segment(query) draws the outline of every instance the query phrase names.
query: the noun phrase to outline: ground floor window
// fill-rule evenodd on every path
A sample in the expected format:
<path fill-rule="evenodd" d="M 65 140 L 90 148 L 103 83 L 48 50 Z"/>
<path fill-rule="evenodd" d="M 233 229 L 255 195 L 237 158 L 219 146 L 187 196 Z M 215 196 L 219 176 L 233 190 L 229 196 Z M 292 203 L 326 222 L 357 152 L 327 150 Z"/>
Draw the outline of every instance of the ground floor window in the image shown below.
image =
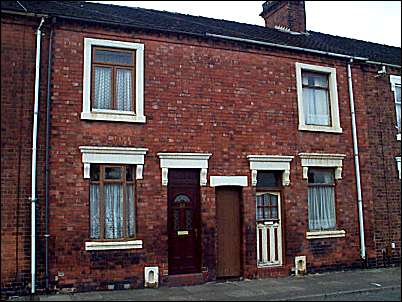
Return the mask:
<path fill-rule="evenodd" d="M 129 165 L 103 165 L 91 164 L 90 179 L 90 237 L 93 239 L 116 239 L 133 238 L 136 232 L 135 225 L 136 225 L 135 216 L 135 166 Z"/>
<path fill-rule="evenodd" d="M 335 199 L 335 192 L 334 173 L 333 169 L 310 168 L 308 172 L 308 223 L 310 231 L 333 230 L 336 228 Z"/>

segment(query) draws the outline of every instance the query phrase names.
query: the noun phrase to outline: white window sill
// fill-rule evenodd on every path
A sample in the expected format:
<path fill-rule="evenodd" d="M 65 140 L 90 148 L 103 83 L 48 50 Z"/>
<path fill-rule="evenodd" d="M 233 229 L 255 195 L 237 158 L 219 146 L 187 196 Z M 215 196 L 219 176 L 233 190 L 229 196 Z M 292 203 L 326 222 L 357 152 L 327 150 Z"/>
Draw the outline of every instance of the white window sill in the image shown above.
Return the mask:
<path fill-rule="evenodd" d="M 138 116 L 132 113 L 113 112 L 113 111 L 109 113 L 103 112 L 82 112 L 81 115 L 81 119 L 86 120 L 110 121 L 115 122 L 122 122 L 141 123 L 145 123 L 146 121 L 146 117 L 144 116 Z"/>
<path fill-rule="evenodd" d="M 330 238 L 345 237 L 346 232 L 343 230 L 334 230 L 332 231 L 316 231 L 306 232 L 306 239 L 311 239 Z"/>
<path fill-rule="evenodd" d="M 339 127 L 331 127 L 311 125 L 299 125 L 299 130 L 308 131 L 322 132 L 335 133 L 343 133 L 343 129 Z"/>
<path fill-rule="evenodd" d="M 401 133 L 398 133 L 396 137 L 397 141 L 401 141 Z"/>
<path fill-rule="evenodd" d="M 97 242 L 93 241 L 89 242 L 85 242 L 85 250 L 87 251 L 108 250 L 115 250 L 136 249 L 140 249 L 144 246 L 142 240 L 134 240 L 132 241 L 117 241 L 111 242 L 113 241 Z"/>
<path fill-rule="evenodd" d="M 280 267 L 283 265 L 277 262 L 271 262 L 273 263 L 268 262 L 266 263 L 259 263 L 257 264 L 257 268 L 261 269 L 268 268 L 275 268 Z"/>

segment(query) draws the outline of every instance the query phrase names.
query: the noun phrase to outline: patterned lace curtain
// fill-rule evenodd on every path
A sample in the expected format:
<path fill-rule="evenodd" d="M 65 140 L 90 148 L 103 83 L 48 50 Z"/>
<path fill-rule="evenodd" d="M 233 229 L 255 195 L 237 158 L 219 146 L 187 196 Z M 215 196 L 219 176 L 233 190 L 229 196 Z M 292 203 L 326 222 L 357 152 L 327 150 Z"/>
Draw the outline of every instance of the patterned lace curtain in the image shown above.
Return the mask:
<path fill-rule="evenodd" d="M 105 214 L 105 239 L 114 239 L 123 237 L 123 191 L 120 184 L 104 183 L 104 192 Z"/>
<path fill-rule="evenodd" d="M 328 126 L 330 125 L 329 102 L 328 97 L 328 93 L 326 90 L 307 88 L 303 88 L 303 102 L 306 121 L 306 124 L 315 125 L 323 125 Z"/>
<path fill-rule="evenodd" d="M 126 205 L 127 210 L 128 232 L 128 236 L 130 237 L 134 236 L 136 231 L 135 228 L 135 213 L 134 194 L 134 188 L 132 184 L 129 184 L 125 187 L 127 188 L 126 193 L 126 197 L 127 207 Z"/>
<path fill-rule="evenodd" d="M 94 239 L 98 239 L 100 238 L 100 234 L 99 205 L 99 185 L 97 184 L 91 184 L 90 189 L 90 213 L 91 217 L 90 224 L 90 237 Z"/>
<path fill-rule="evenodd" d="M 318 186 L 320 187 L 309 187 L 308 192 L 308 212 L 309 230 L 324 230 L 335 229 L 336 224 L 335 209 L 335 193 L 333 187 Z"/>
<path fill-rule="evenodd" d="M 112 109 L 112 96 L 111 92 L 112 82 L 112 69 L 107 67 L 100 67 L 96 66 L 95 69 L 95 81 L 94 86 L 95 84 L 94 91 L 95 93 L 93 107 L 95 109 Z"/>
<path fill-rule="evenodd" d="M 132 106 L 132 75 L 131 70 L 121 69 L 117 69 L 117 77 L 116 82 L 117 88 L 116 92 L 117 104 L 117 110 L 128 111 L 133 111 Z"/>

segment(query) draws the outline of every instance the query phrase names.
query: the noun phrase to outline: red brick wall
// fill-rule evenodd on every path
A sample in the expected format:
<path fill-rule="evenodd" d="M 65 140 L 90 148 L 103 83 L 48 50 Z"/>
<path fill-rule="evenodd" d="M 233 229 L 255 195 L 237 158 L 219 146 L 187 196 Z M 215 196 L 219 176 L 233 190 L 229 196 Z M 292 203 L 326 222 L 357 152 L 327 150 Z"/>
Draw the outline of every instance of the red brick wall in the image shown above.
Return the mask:
<path fill-rule="evenodd" d="M 208 44 L 190 39 L 177 40 L 175 36 L 159 38 L 149 34 L 103 31 L 97 28 L 76 27 L 73 32 L 64 27 L 56 30 L 53 82 L 51 174 L 51 208 L 50 227 L 53 240 L 51 263 L 52 277 L 63 271 L 58 286 L 100 287 L 108 282 L 123 281 L 131 282 L 133 286 L 141 286 L 144 265 L 160 265 L 162 277 L 167 274 L 167 212 L 166 187 L 161 187 L 161 171 L 157 152 L 208 152 L 213 154 L 209 161 L 208 175 L 250 175 L 249 164 L 245 156 L 251 154 L 271 154 L 294 155 L 291 167 L 291 186 L 284 190 L 284 233 L 285 267 L 280 274 L 288 274 L 294 262 L 294 255 L 306 255 L 310 270 L 337 268 L 359 264 L 359 244 L 356 200 L 346 65 L 331 59 L 320 59 L 302 55 L 297 56 L 276 52 L 212 42 Z M 84 243 L 88 240 L 89 184 L 83 177 L 83 168 L 79 149 L 81 145 L 124 146 L 150 148 L 145 158 L 144 180 L 138 182 L 138 238 L 144 241 L 144 249 L 126 252 L 84 252 Z M 103 38 L 145 43 L 145 104 L 146 124 L 134 124 L 85 121 L 80 119 L 82 103 L 83 37 Z M 307 183 L 302 177 L 301 164 L 297 154 L 301 152 L 345 153 L 343 179 L 337 182 L 337 223 L 347 234 L 345 238 L 318 240 L 306 240 L 307 216 Z M 343 134 L 332 134 L 301 132 L 297 130 L 298 121 L 295 74 L 295 61 L 337 67 L 337 74 L 341 121 Z M 215 277 L 216 255 L 215 202 L 214 188 L 201 187 L 203 238 L 203 268 L 211 279 Z M 267 274 L 266 270 L 256 270 L 255 233 L 255 213 L 254 188 L 243 188 L 243 254 L 244 276 L 250 277 Z M 363 102 L 363 96 L 356 96 L 356 102 Z"/>
<path fill-rule="evenodd" d="M 39 24 L 39 19 L 32 19 L 10 18 L 2 15 L 1 30 L 1 168 L 1 289 L 16 289 L 24 292 L 28 287 L 30 282 L 31 224 L 31 168 L 32 146 L 32 133 L 34 98 L 35 54 L 36 45 L 35 32 Z M 46 92 L 45 94 L 47 67 L 47 37 L 44 33 L 42 41 L 41 93 L 39 109 L 41 118 L 39 123 L 38 134 L 37 163 L 38 161 L 37 180 L 38 215 L 44 207 L 44 170 L 45 128 Z M 43 261 L 38 261 L 38 277 L 41 278 Z M 43 236 L 43 223 L 38 223 L 37 231 Z M 37 253 L 40 258 L 42 243 L 38 241 Z M 44 237 L 38 236 L 39 240 Z M 39 216 L 38 222 L 42 220 Z"/>

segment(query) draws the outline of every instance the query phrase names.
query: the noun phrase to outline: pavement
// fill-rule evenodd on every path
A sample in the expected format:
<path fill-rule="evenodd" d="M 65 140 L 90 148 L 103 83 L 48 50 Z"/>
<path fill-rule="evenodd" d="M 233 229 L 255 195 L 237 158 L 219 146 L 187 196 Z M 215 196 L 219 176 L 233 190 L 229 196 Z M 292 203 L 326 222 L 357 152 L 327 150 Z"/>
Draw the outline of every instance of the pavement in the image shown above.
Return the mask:
<path fill-rule="evenodd" d="M 251 280 L 216 282 L 210 282 L 200 285 L 176 287 L 160 287 L 156 289 L 137 289 L 102 291 L 66 294 L 44 295 L 35 296 L 35 300 L 44 301 L 268 301 L 304 301 L 401 301 L 401 267 L 392 267 L 394 268 L 363 269 L 296 276 Z M 10 300 L 29 300 L 29 297 L 15 297 Z"/>

